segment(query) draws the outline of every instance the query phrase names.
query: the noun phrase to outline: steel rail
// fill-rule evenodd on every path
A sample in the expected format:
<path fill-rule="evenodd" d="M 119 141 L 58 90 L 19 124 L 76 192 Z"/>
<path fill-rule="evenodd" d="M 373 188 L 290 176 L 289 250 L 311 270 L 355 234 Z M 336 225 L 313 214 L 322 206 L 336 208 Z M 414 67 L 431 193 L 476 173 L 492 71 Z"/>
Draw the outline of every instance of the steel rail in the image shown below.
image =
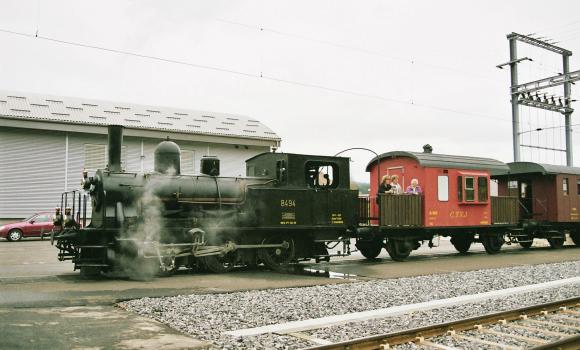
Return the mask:
<path fill-rule="evenodd" d="M 541 315 L 547 312 L 557 311 L 564 307 L 577 306 L 580 304 L 580 297 L 573 298 L 526 307 L 449 322 L 401 331 L 355 339 L 331 344 L 311 347 L 304 350 L 335 350 L 339 349 L 350 350 L 375 349 L 387 349 L 391 346 L 399 345 L 411 342 L 416 342 L 420 339 L 426 339 L 448 334 L 450 332 L 457 332 L 473 330 L 479 326 L 493 324 L 502 321 L 513 321 L 522 319 L 522 315 L 531 316 L 536 316 Z M 580 344 L 580 334 L 562 339 L 552 343 L 532 348 L 537 350 L 542 349 L 578 349 Z"/>

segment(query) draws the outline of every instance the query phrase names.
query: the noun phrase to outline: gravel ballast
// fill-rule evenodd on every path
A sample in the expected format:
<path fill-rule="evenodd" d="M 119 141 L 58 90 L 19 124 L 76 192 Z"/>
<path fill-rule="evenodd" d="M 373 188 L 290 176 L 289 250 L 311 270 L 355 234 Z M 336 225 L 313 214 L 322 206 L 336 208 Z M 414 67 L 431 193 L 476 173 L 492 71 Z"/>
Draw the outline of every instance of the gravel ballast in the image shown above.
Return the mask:
<path fill-rule="evenodd" d="M 349 313 L 423 302 L 568 278 L 580 276 L 580 261 L 562 263 L 525 266 L 403 278 L 309 287 L 239 292 L 223 294 L 186 295 L 173 297 L 138 299 L 120 303 L 121 307 L 144 316 L 151 317 L 193 337 L 214 342 L 216 348 L 294 349 L 314 345 L 309 342 L 293 337 L 268 334 L 254 337 L 237 338 L 221 334 L 226 331 Z M 479 303 L 475 303 L 437 309 L 389 318 L 352 323 L 305 332 L 317 338 L 338 341 L 438 323 L 550 301 L 578 296 L 579 285 L 572 285 L 537 292 L 520 294 Z"/>

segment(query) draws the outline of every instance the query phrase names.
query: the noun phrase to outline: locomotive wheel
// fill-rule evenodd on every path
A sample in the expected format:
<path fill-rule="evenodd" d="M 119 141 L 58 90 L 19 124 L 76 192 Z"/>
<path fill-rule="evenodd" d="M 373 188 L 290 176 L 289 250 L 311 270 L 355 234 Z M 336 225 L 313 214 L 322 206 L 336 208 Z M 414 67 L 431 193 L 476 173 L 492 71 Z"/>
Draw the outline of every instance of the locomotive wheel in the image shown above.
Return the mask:
<path fill-rule="evenodd" d="M 22 231 L 21 231 L 17 229 L 12 229 L 14 230 L 9 231 L 7 237 L 6 237 L 8 241 L 18 241 L 22 239 Z"/>
<path fill-rule="evenodd" d="M 565 238 L 561 237 L 550 237 L 552 238 L 548 238 L 548 242 L 551 248 L 554 249 L 559 249 L 563 247 L 565 240 Z"/>
<path fill-rule="evenodd" d="M 388 253 L 392 260 L 397 261 L 404 261 L 410 254 L 412 250 L 413 242 L 407 240 L 403 240 L 387 239 L 386 244 L 386 249 Z"/>
<path fill-rule="evenodd" d="M 258 250 L 259 257 L 266 267 L 274 271 L 282 272 L 286 271 L 290 263 L 295 259 L 295 248 L 294 241 L 286 237 L 281 237 L 277 238 L 267 238 L 262 241 L 262 244 L 278 244 L 286 242 L 290 245 L 287 249 L 281 248 L 268 248 Z"/>
<path fill-rule="evenodd" d="M 224 273 L 233 270 L 236 260 L 236 254 L 232 253 L 227 254 L 223 256 L 214 255 L 202 257 L 200 258 L 205 268 L 209 271 L 215 273 Z"/>
<path fill-rule="evenodd" d="M 519 244 L 525 249 L 529 249 L 532 247 L 533 243 L 534 236 L 531 234 L 527 234 L 527 236 L 526 237 L 522 237 L 524 241 L 518 241 Z"/>
<path fill-rule="evenodd" d="M 577 231 L 571 231 L 570 233 L 570 237 L 576 246 L 580 246 L 580 230 L 575 230 Z"/>
<path fill-rule="evenodd" d="M 504 243 L 504 235 L 501 233 L 493 233 L 489 234 L 483 234 L 479 237 L 485 249 L 488 254 L 496 254 L 500 251 L 502 246 Z"/>
<path fill-rule="evenodd" d="M 365 240 L 360 240 L 356 242 L 356 246 L 365 258 L 371 260 L 376 259 L 380 253 L 383 247 L 383 243 L 382 239 L 374 239 L 369 241 Z"/>
<path fill-rule="evenodd" d="M 456 250 L 461 254 L 466 254 L 468 251 L 472 243 L 474 238 L 474 234 L 462 234 L 458 235 L 453 235 L 450 241 Z"/>

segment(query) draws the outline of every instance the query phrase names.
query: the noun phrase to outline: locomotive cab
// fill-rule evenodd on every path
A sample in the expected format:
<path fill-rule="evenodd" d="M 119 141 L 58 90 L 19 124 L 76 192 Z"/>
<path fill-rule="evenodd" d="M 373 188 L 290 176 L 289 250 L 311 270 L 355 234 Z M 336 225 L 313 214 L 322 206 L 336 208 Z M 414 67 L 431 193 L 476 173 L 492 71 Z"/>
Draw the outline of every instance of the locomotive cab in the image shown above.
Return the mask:
<path fill-rule="evenodd" d="M 271 186 L 263 186 L 249 189 L 248 198 L 254 201 L 258 209 L 258 226 L 273 229 L 285 229 L 310 228 L 317 239 L 333 236 L 339 231 L 343 232 L 356 225 L 356 206 L 358 192 L 350 189 L 349 158 L 282 153 L 263 153 L 247 160 L 247 176 L 264 177 L 272 179 Z"/>

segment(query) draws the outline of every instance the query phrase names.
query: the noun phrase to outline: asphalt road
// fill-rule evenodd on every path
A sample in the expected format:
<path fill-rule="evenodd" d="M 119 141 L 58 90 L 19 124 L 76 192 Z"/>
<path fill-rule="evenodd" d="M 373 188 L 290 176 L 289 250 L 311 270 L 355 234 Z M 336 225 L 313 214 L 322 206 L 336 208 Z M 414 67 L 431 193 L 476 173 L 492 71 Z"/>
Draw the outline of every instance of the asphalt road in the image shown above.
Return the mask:
<path fill-rule="evenodd" d="M 384 251 L 378 260 L 367 261 L 357 252 L 348 257 L 334 258 L 330 263 L 312 264 L 303 264 L 304 270 L 291 274 L 273 273 L 260 268 L 256 270 L 243 269 L 223 275 L 181 272 L 173 276 L 158 278 L 151 281 L 134 281 L 124 278 L 113 278 L 94 280 L 85 280 L 72 270 L 73 265 L 69 262 L 58 262 L 57 250 L 47 241 L 29 239 L 18 242 L 0 241 L 0 331 L 0 349 L 107 349 L 111 348 L 134 349 L 163 349 L 204 348 L 206 344 L 184 336 L 155 321 L 130 314 L 114 307 L 116 301 L 148 296 L 159 296 L 198 293 L 210 293 L 340 283 L 348 283 L 354 280 L 391 278 L 448 272 L 576 260 L 580 260 L 580 249 L 570 245 L 555 251 L 539 241 L 532 250 L 524 250 L 517 246 L 505 246 L 501 253 L 493 256 L 486 254 L 480 244 L 473 246 L 468 255 L 458 255 L 448 240 L 441 239 L 439 247 L 432 249 L 425 247 L 413 252 L 408 261 L 401 263 L 390 260 Z"/>

